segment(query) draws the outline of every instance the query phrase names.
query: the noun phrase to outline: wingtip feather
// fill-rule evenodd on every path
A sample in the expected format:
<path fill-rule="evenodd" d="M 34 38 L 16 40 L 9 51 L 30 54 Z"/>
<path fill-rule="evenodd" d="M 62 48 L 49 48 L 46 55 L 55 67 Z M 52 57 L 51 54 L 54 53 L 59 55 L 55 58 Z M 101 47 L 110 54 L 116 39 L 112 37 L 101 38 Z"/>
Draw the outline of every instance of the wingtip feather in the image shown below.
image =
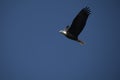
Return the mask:
<path fill-rule="evenodd" d="M 86 6 L 86 7 L 82 9 L 84 10 L 89 14 L 91 14 L 91 10 L 90 7 Z"/>

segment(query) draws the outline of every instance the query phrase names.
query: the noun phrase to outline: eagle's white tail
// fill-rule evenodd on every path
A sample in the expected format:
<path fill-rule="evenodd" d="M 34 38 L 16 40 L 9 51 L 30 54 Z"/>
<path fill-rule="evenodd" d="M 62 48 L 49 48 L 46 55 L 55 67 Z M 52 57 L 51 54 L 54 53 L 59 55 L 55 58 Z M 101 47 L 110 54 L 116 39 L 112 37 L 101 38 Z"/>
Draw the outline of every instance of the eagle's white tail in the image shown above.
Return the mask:
<path fill-rule="evenodd" d="M 76 41 L 78 42 L 82 45 L 86 44 L 82 41 L 80 40 L 79 40 Z"/>

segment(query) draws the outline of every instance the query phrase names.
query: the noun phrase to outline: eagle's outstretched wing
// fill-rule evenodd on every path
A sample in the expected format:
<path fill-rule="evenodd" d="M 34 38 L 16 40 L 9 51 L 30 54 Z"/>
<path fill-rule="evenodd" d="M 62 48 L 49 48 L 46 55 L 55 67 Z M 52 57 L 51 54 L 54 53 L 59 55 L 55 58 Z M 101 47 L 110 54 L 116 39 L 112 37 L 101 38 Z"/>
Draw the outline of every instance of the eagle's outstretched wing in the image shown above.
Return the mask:
<path fill-rule="evenodd" d="M 68 32 L 77 37 L 78 37 L 79 33 L 80 34 L 84 27 L 86 23 L 88 17 L 90 13 L 90 11 L 89 7 L 86 7 L 82 9 L 74 19 L 69 29 L 68 28 Z"/>

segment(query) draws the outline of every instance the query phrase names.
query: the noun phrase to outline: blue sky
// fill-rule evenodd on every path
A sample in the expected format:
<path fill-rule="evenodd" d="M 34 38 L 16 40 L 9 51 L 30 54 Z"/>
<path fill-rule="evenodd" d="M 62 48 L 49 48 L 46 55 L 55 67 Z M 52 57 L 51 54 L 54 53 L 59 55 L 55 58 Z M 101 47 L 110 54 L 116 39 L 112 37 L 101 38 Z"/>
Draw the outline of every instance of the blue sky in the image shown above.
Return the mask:
<path fill-rule="evenodd" d="M 63 0 L 58 1 L 54 0 L 10 0 L 1 0 L 0 3 L 0 39 L 0 76 L 0 80 L 120 80 L 120 42 L 120 20 L 119 16 L 120 12 L 120 1 L 118 0 L 108 0 L 110 1 L 104 0 L 71 0 L 67 1 Z M 73 19 L 80 10 L 88 5 L 91 9 L 91 14 L 83 31 L 80 35 L 79 38 L 85 42 L 86 44 L 82 46 L 76 42 L 68 39 L 59 33 L 58 31 L 64 28 L 65 26 L 70 25 Z"/>

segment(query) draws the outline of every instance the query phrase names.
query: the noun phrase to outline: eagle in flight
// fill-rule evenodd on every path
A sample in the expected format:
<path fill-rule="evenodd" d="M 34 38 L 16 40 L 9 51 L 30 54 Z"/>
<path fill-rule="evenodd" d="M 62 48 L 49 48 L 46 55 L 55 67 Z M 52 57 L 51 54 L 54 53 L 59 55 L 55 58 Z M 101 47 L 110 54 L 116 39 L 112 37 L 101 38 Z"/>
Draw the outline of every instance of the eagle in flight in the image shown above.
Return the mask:
<path fill-rule="evenodd" d="M 86 7 L 82 9 L 73 20 L 71 26 L 67 25 L 69 26 L 65 26 L 67 27 L 63 30 L 60 30 L 59 32 L 64 35 L 68 38 L 70 39 L 78 42 L 82 45 L 84 44 L 84 42 L 78 39 L 79 34 L 80 34 L 85 26 L 86 23 L 89 15 L 90 15 L 90 11 L 91 12 L 89 7 Z"/>

